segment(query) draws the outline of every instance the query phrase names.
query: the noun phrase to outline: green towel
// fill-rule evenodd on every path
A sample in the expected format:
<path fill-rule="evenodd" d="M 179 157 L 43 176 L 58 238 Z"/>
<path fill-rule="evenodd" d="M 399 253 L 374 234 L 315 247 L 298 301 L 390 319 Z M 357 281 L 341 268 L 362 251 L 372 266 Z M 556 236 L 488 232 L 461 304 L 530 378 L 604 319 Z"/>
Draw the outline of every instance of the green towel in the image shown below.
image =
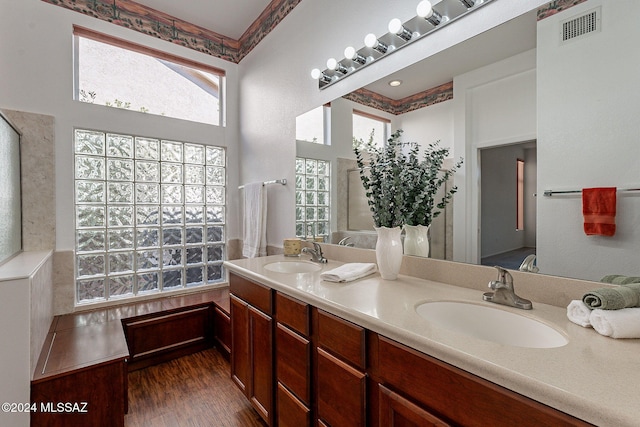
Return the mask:
<path fill-rule="evenodd" d="M 595 309 L 616 310 L 631 307 L 640 307 L 640 283 L 634 283 L 630 284 L 606 288 L 600 288 L 592 291 L 585 294 L 582 299 L 588 308 Z"/>
<path fill-rule="evenodd" d="M 619 285 L 624 285 L 634 283 L 640 283 L 640 277 L 631 276 L 627 276 L 616 274 L 611 275 L 606 275 L 599 281 L 605 283 L 609 283 Z"/>

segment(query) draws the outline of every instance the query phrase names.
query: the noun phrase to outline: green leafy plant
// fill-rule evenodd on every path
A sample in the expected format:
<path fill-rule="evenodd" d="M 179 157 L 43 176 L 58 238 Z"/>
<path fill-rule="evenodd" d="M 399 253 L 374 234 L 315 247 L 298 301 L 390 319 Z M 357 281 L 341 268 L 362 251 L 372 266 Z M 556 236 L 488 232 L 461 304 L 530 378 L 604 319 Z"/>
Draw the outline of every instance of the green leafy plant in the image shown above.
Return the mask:
<path fill-rule="evenodd" d="M 400 141 L 401 129 L 393 134 L 384 147 L 377 147 L 370 138 L 369 142 L 363 146 L 356 146 L 354 150 L 361 180 L 365 189 L 369 207 L 372 213 L 375 226 L 392 228 L 403 225 L 404 213 L 404 193 L 401 173 L 404 157 L 401 151 L 402 145 Z"/>
<path fill-rule="evenodd" d="M 420 159 L 420 146 L 416 143 L 402 143 L 400 139 L 403 131 L 398 129 L 389 139 L 385 147 L 377 147 L 371 137 L 368 143 L 355 145 L 354 150 L 361 179 L 373 218 L 376 227 L 396 227 L 404 224 L 413 225 L 429 225 L 452 199 L 458 188 L 454 187 L 447 191 L 437 204 L 435 198 L 438 191 L 462 164 L 462 158 L 450 169 L 443 170 L 442 166 L 449 152 L 449 148 L 440 148 L 438 142 L 428 145 Z M 409 147 L 406 155 L 402 150 Z"/>
<path fill-rule="evenodd" d="M 455 186 L 445 192 L 441 200 L 436 203 L 436 196 L 439 190 L 461 166 L 463 162 L 462 157 L 449 169 L 444 169 L 443 164 L 449 153 L 449 149 L 440 147 L 438 141 L 429 145 L 424 151 L 422 161 L 419 157 L 420 146 L 416 143 L 409 143 L 410 148 L 405 160 L 404 166 L 401 176 L 404 183 L 404 208 L 405 216 L 404 223 L 408 225 L 430 225 L 452 199 L 457 190 Z"/>

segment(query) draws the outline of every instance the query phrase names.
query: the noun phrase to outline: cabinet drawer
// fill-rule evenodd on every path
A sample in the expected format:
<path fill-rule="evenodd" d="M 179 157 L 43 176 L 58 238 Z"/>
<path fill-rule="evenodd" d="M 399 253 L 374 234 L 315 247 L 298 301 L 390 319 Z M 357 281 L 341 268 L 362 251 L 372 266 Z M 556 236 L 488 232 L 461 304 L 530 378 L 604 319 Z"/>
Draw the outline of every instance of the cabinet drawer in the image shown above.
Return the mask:
<path fill-rule="evenodd" d="M 318 348 L 317 353 L 317 367 L 318 371 L 317 390 L 317 404 L 318 418 L 331 427 L 357 427 L 366 425 L 366 374 L 358 370 Z"/>
<path fill-rule="evenodd" d="M 465 426 L 541 426 L 584 426 L 589 425 L 580 420 L 471 374 L 381 336 L 372 336 L 370 341 L 373 380 L 401 389 L 405 395 L 429 409 L 431 413 Z"/>
<path fill-rule="evenodd" d="M 251 305 L 259 309 L 269 315 L 273 315 L 273 302 L 271 289 L 265 286 L 255 283 L 235 274 L 231 273 L 230 276 L 230 292 Z"/>
<path fill-rule="evenodd" d="M 276 315 L 278 322 L 289 327 L 304 336 L 309 338 L 309 326 L 310 322 L 309 309 L 309 305 L 278 292 L 276 295 Z"/>
<path fill-rule="evenodd" d="M 280 383 L 278 383 L 277 397 L 278 415 L 278 427 L 311 427 L 311 414 L 310 409 Z"/>
<path fill-rule="evenodd" d="M 278 380 L 285 385 L 294 394 L 307 405 L 310 405 L 310 367 L 311 345 L 308 340 L 284 326 L 278 323 L 276 333 L 276 341 L 277 357 L 276 359 Z"/>
<path fill-rule="evenodd" d="M 325 312 L 321 310 L 317 310 L 317 325 L 316 329 L 318 346 L 325 348 L 340 357 L 362 370 L 366 368 L 365 361 L 365 329 L 357 325 Z"/>

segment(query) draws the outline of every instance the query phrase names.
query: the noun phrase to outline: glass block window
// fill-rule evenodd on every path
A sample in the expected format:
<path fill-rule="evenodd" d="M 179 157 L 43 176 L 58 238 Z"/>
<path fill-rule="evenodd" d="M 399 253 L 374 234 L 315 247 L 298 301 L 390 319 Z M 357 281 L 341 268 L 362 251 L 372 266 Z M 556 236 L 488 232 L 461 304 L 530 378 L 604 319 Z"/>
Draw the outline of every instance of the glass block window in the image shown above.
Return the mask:
<path fill-rule="evenodd" d="M 222 264 L 225 257 L 225 148 L 89 130 L 76 129 L 74 138 L 75 156 L 76 298 L 78 303 L 88 303 L 198 286 L 223 281 L 225 276 Z"/>
<path fill-rule="evenodd" d="M 330 225 L 330 175 L 331 165 L 329 161 L 306 158 L 296 158 L 296 202 L 295 206 L 296 212 L 296 236 L 306 238 L 322 237 L 325 241 L 329 241 Z"/>

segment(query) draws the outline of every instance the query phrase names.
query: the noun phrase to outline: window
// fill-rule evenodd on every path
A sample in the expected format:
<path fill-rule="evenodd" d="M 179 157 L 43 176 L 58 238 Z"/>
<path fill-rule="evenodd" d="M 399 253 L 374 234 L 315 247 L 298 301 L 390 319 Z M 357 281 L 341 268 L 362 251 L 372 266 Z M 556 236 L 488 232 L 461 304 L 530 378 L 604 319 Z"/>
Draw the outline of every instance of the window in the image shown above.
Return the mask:
<path fill-rule="evenodd" d="M 371 140 L 377 147 L 383 147 L 389 137 L 390 131 L 390 120 L 356 110 L 353 110 L 353 142 L 354 148 L 363 146 Z"/>
<path fill-rule="evenodd" d="M 516 189 L 517 207 L 516 230 L 524 230 L 524 160 L 517 159 L 517 191 Z"/>
<path fill-rule="evenodd" d="M 76 39 L 76 65 L 75 99 L 79 101 L 210 124 L 219 126 L 222 122 L 222 89 L 224 71 L 115 38 L 97 33 L 80 27 L 75 27 L 74 32 Z"/>
<path fill-rule="evenodd" d="M 307 158 L 296 158 L 296 236 L 304 238 L 322 237 L 324 241 L 328 241 L 330 230 L 330 162 L 326 161 Z"/>
<path fill-rule="evenodd" d="M 75 136 L 76 297 L 78 303 L 87 303 L 180 289 L 223 281 L 225 276 L 222 264 L 225 256 L 225 149 L 218 147 L 88 130 L 76 129 Z"/>
<path fill-rule="evenodd" d="M 330 104 L 326 104 L 326 105 L 318 107 L 308 112 L 296 117 L 296 140 L 299 141 L 314 143 L 325 145 L 330 145 L 329 128 L 330 130 Z"/>
<path fill-rule="evenodd" d="M 21 201 L 21 180 L 20 157 L 20 133 L 7 121 L 0 111 L 0 233 L 0 264 L 21 251 L 22 247 L 22 224 Z"/>

